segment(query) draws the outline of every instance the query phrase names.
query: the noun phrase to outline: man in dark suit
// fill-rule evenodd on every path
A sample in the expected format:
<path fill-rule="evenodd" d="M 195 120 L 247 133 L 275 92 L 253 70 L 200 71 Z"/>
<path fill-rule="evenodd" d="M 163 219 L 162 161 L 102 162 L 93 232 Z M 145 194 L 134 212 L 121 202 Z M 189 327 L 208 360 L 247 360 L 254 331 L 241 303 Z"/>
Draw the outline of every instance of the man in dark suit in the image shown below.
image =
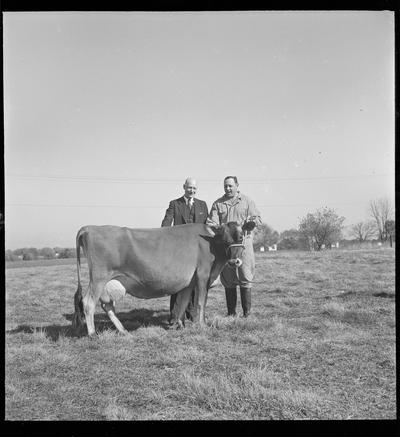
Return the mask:
<path fill-rule="evenodd" d="M 163 219 L 161 226 L 181 225 L 191 223 L 204 223 L 207 221 L 208 213 L 207 203 L 194 197 L 197 191 L 197 183 L 195 179 L 188 177 L 183 185 L 185 193 L 184 196 L 171 201 Z M 170 304 L 170 321 L 177 322 L 175 319 L 175 315 L 180 304 L 180 298 L 179 294 L 171 295 Z M 189 304 L 186 310 L 186 318 L 193 321 L 197 309 L 194 306 L 194 291 L 193 289 Z"/>

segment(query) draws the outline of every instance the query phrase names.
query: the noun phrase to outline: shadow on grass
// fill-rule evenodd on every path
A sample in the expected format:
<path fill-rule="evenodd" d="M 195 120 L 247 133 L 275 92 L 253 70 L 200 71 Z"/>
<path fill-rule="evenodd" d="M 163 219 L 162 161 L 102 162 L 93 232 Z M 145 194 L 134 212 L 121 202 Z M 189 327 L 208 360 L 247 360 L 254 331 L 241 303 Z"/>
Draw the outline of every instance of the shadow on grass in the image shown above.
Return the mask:
<path fill-rule="evenodd" d="M 395 294 L 394 293 L 380 292 L 376 292 L 378 293 L 373 293 L 374 298 L 375 297 L 390 298 L 395 298 Z"/>
<path fill-rule="evenodd" d="M 156 311 L 145 309 L 134 309 L 128 312 L 121 312 L 116 314 L 118 318 L 124 326 L 126 330 L 130 332 L 144 326 L 158 326 L 168 330 L 170 327 L 168 321 L 169 314 L 166 310 Z M 86 326 L 78 330 L 74 330 L 71 325 L 58 325 L 40 326 L 21 325 L 14 329 L 6 331 L 7 334 L 15 334 L 22 333 L 33 334 L 36 332 L 44 332 L 52 341 L 56 341 L 61 337 L 78 338 L 87 336 Z M 94 319 L 97 334 L 110 329 L 117 330 L 106 314 L 95 314 Z M 73 314 L 62 314 L 68 321 L 72 322 Z"/>

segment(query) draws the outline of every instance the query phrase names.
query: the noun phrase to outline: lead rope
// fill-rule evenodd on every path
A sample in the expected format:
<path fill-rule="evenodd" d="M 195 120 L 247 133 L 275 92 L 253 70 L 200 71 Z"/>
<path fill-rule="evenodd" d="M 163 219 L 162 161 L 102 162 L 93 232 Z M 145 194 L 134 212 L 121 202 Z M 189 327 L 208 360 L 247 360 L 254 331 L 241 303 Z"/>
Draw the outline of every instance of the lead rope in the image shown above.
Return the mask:
<path fill-rule="evenodd" d="M 237 281 L 235 285 L 237 285 L 241 286 L 241 282 L 239 276 L 239 266 L 236 266 L 235 270 Z M 244 233 L 243 239 L 242 242 L 244 248 L 245 246 L 245 241 L 249 234 L 247 230 Z"/>
<path fill-rule="evenodd" d="M 237 284 L 235 284 L 240 286 L 241 284 L 239 276 L 239 268 L 240 267 L 236 266 L 236 269 L 235 272 L 236 270 Z"/>

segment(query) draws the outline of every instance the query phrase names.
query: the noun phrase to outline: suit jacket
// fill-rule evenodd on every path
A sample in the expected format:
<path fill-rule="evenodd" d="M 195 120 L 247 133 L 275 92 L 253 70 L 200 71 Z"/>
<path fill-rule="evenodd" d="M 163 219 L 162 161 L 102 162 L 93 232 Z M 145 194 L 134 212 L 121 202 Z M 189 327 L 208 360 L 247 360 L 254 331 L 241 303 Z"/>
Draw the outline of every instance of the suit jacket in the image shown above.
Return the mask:
<path fill-rule="evenodd" d="M 164 218 L 161 225 L 162 227 L 167 226 L 176 225 L 180 225 L 188 223 L 189 217 L 189 209 L 186 204 L 184 196 L 179 198 L 171 201 L 167 210 Z M 194 210 L 194 223 L 205 223 L 207 219 L 208 215 L 208 208 L 206 202 L 203 201 L 196 198 L 194 198 L 194 202 L 193 206 Z"/>

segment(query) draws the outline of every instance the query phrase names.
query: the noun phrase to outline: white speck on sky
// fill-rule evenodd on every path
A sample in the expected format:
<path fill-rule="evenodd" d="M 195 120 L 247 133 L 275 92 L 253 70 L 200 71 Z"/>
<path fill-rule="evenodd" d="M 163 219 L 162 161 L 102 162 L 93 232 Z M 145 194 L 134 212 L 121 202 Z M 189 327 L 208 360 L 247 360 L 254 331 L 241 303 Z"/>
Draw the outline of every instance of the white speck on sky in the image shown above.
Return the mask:
<path fill-rule="evenodd" d="M 167 12 L 3 12 L 5 148 L 5 190 L 6 248 L 57 246 L 73 247 L 77 230 L 85 224 L 111 224 L 133 227 L 159 227 L 170 200 L 183 194 L 182 185 L 187 176 L 196 177 L 199 186 L 198 197 L 210 204 L 223 193 L 223 177 L 237 174 L 241 191 L 253 198 L 260 210 L 264 221 L 280 232 L 297 226 L 301 217 L 323 206 L 331 207 L 346 218 L 346 225 L 367 219 L 368 201 L 381 197 L 394 198 L 394 13 L 389 11 L 283 12 L 225 12 L 179 13 Z"/>

